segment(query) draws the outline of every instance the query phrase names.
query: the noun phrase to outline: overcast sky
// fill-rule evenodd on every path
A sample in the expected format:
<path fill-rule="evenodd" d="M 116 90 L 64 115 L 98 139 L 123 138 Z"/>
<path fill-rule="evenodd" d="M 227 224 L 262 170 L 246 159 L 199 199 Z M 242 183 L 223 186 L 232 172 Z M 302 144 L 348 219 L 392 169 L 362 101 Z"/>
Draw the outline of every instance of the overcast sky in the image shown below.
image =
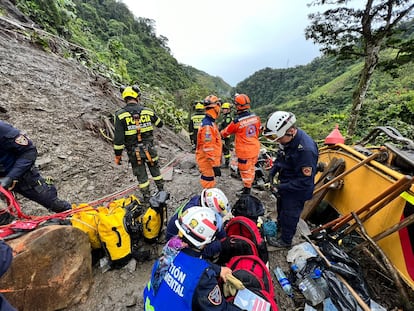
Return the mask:
<path fill-rule="evenodd" d="M 136 16 L 149 18 L 154 20 L 157 34 L 168 38 L 168 46 L 171 50 L 172 55 L 181 63 L 192 66 L 213 76 L 219 76 L 232 86 L 245 79 L 257 71 L 266 67 L 275 68 L 284 68 L 307 64 L 320 54 L 318 47 L 310 41 L 305 40 L 304 29 L 310 23 L 306 15 L 311 11 L 305 4 L 311 1 L 305 0 L 213 0 L 206 1 L 188 0 L 122 0 Z"/>

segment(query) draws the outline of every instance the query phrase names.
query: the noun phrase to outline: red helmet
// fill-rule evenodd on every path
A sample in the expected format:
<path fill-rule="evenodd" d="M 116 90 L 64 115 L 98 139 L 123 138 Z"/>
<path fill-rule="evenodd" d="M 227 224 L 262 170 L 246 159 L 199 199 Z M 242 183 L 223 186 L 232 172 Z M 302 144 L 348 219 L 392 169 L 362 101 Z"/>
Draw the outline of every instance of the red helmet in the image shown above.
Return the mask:
<path fill-rule="evenodd" d="M 237 111 L 241 111 L 243 110 L 250 109 L 250 98 L 245 94 L 236 94 L 233 101 L 236 107 Z"/>

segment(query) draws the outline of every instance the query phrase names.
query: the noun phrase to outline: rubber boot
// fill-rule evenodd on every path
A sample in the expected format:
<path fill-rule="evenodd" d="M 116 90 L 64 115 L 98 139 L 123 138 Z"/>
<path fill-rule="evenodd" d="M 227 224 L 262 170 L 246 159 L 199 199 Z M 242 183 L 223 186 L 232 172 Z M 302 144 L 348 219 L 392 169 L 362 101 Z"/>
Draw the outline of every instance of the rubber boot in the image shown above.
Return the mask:
<path fill-rule="evenodd" d="M 244 187 L 244 188 L 237 192 L 236 195 L 237 196 L 239 197 L 243 195 L 249 195 L 251 192 L 251 188 Z"/>
<path fill-rule="evenodd" d="M 225 162 L 224 163 L 221 167 L 222 168 L 229 168 L 229 164 L 230 160 L 229 158 L 225 158 Z"/>
<path fill-rule="evenodd" d="M 251 188 L 244 187 L 243 190 L 242 194 L 250 194 L 251 192 Z"/>
<path fill-rule="evenodd" d="M 158 190 L 159 192 L 164 190 L 164 181 L 162 180 L 157 181 L 155 182 Z"/>
<path fill-rule="evenodd" d="M 56 213 L 57 213 L 72 209 L 71 208 L 71 204 L 66 201 L 56 198 L 50 205 L 48 209 Z"/>
<path fill-rule="evenodd" d="M 140 189 L 143 196 L 143 202 L 145 205 L 149 205 L 150 198 L 151 196 L 150 192 L 149 187 L 145 187 Z"/>

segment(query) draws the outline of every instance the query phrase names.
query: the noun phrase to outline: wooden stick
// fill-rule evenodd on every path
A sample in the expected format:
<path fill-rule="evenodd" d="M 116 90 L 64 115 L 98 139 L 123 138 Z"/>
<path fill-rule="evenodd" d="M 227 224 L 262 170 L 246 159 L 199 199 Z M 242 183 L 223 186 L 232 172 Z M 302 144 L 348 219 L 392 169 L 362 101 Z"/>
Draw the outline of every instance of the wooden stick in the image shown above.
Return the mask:
<path fill-rule="evenodd" d="M 393 233 L 398 231 L 414 223 L 414 214 L 412 214 L 400 222 L 378 234 L 371 238 L 375 242 L 376 242 L 392 234 Z M 365 241 L 354 247 L 356 248 L 354 249 L 359 249 L 366 246 L 366 245 L 370 243 L 367 241 Z"/>
<path fill-rule="evenodd" d="M 342 276 L 337 273 L 335 273 L 335 275 L 347 288 L 358 303 L 363 310 L 366 311 L 371 311 L 370 307 L 366 304 L 358 294 Z M 312 242 L 308 236 L 304 235 L 302 235 L 313 247 L 321 258 L 324 260 L 328 268 L 329 268 L 333 265 L 331 263 L 317 246 Z"/>
<path fill-rule="evenodd" d="M 348 170 L 337 176 L 322 186 L 314 190 L 313 194 L 315 194 L 324 189 L 328 187 L 337 181 L 341 179 L 345 176 L 351 173 L 360 167 L 364 165 L 377 157 L 378 157 L 379 153 L 373 153 L 368 157 L 363 160 Z"/>
<path fill-rule="evenodd" d="M 372 239 L 367 233 L 361 221 L 357 215 L 353 212 L 352 211 L 352 215 L 359 227 L 363 236 L 376 250 L 379 254 L 381 256 L 382 260 L 390 273 L 399 292 L 403 301 L 405 307 L 409 306 L 409 299 L 407 294 L 401 282 L 401 280 L 397 272 L 392 264 L 386 255 L 382 250 Z"/>
<path fill-rule="evenodd" d="M 361 222 L 365 222 L 367 220 L 392 201 L 399 196 L 402 192 L 406 191 L 411 187 L 412 181 L 413 178 L 411 177 L 412 178 L 398 188 L 392 193 L 381 201 L 376 204 L 372 209 L 368 210 L 366 214 L 362 217 L 360 217 Z M 354 230 L 358 226 L 356 222 L 354 224 L 347 228 L 344 232 L 345 235 L 348 234 Z M 332 228 L 334 231 L 338 229 L 339 225 L 339 223 Z"/>
<path fill-rule="evenodd" d="M 392 193 L 402 185 L 413 177 L 406 175 L 400 179 L 389 187 L 384 191 L 364 205 L 360 209 L 356 211 L 357 215 L 358 215 L 367 210 L 372 206 Z M 332 226 L 337 225 L 337 227 L 341 226 L 352 220 L 352 214 L 346 214 L 348 215 L 343 215 L 323 225 L 312 230 L 312 233 L 321 231 L 321 230 L 332 227 Z"/>

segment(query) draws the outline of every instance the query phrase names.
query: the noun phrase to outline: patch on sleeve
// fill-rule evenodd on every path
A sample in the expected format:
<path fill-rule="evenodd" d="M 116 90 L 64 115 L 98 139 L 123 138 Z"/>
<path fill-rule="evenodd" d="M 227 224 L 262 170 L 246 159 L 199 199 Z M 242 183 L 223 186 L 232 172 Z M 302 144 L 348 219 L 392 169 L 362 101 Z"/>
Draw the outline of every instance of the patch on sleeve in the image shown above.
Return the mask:
<path fill-rule="evenodd" d="M 222 296 L 221 291 L 218 285 L 217 284 L 209 294 L 208 296 L 208 300 L 209 300 L 211 304 L 216 305 L 220 305 L 222 302 Z"/>
<path fill-rule="evenodd" d="M 302 167 L 302 171 L 303 175 L 307 176 L 311 176 L 312 174 L 312 167 Z"/>
<path fill-rule="evenodd" d="M 28 143 L 28 139 L 23 135 L 21 134 L 15 138 L 15 143 L 19 145 L 26 146 L 27 146 L 29 142 Z"/>
<path fill-rule="evenodd" d="M 205 141 L 208 142 L 212 141 L 212 135 L 210 131 L 208 129 L 205 133 Z"/>

